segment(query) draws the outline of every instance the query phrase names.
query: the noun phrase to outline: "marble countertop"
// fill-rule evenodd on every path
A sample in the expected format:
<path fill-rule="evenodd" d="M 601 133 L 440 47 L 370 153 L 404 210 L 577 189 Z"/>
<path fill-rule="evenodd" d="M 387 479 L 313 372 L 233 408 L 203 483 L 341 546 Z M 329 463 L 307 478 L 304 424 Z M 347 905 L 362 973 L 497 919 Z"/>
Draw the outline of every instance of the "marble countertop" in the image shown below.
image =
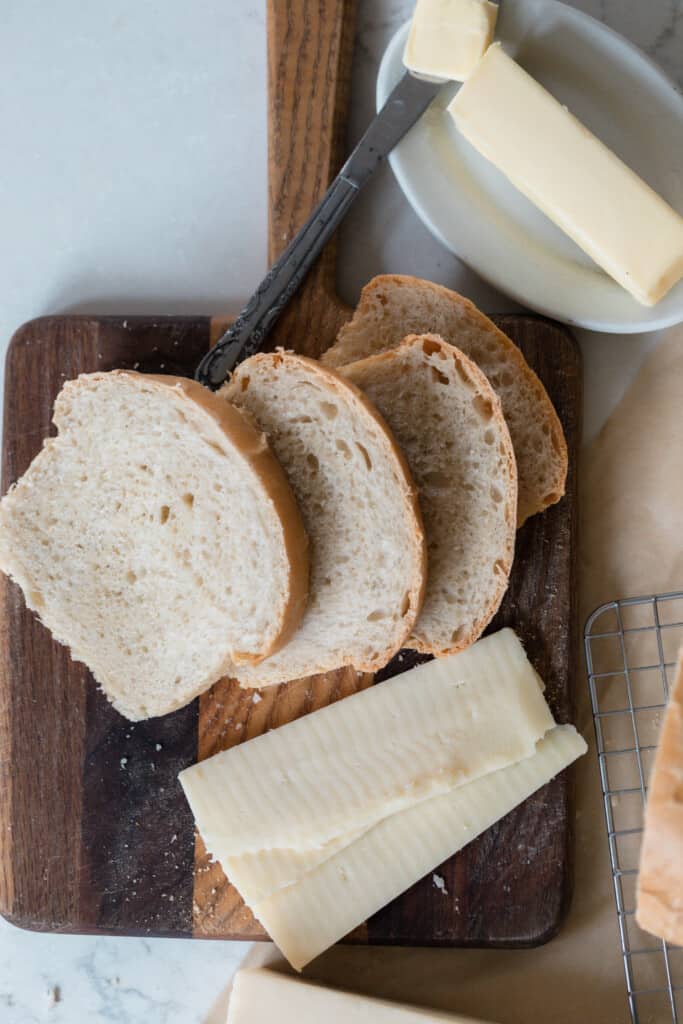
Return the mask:
<path fill-rule="evenodd" d="M 191 6 L 176 0 L 121 0 L 85 5 L 79 0 L 4 0 L 0 17 L 0 115 L 4 140 L 0 186 L 0 337 L 6 340 L 24 320 L 50 312 L 230 312 L 238 309 L 264 271 L 266 256 L 265 14 L 262 0 L 196 0 Z M 111 1022 L 115 1024 L 223 1024 L 229 980 L 248 949 L 243 944 L 39 935 L 19 931 L 0 919 L 0 1024 Z M 339 283 L 341 295 L 352 303 L 366 279 L 379 272 L 414 273 L 446 283 L 469 295 L 487 311 L 510 311 L 512 304 L 443 250 L 410 211 L 386 166 L 357 202 L 341 233 Z M 683 0 L 573 0 L 574 5 L 601 19 L 645 49 L 683 87 Z M 586 437 L 593 437 L 659 336 L 610 337 L 580 332 L 586 367 Z M 373 112 L 374 81 L 379 58 L 394 29 L 411 13 L 411 0 L 360 0 L 348 143 L 358 136 Z"/>

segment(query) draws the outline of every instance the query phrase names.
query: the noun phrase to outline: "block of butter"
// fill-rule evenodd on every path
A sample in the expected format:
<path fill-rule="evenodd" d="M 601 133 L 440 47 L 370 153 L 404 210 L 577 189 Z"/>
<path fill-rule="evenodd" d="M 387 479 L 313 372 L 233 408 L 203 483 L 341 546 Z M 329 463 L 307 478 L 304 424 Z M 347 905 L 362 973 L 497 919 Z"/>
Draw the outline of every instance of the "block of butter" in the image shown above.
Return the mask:
<path fill-rule="evenodd" d="M 655 305 L 683 275 L 683 218 L 498 45 L 493 44 L 447 108 L 462 135 L 611 276 L 645 306 Z"/>
<path fill-rule="evenodd" d="M 447 80 L 464 81 L 475 67 L 491 42 L 494 35 L 499 6 L 489 0 L 417 0 L 409 36 L 404 53 L 404 64 L 409 71 L 424 77 Z"/>
<path fill-rule="evenodd" d="M 458 1024 L 476 1024 L 469 1019 L 444 1013 L 415 1008 L 330 989 L 267 969 L 242 969 L 235 977 L 230 1000 L 227 1024 L 324 1024 L 419 1024 L 431 1024 L 435 1022 Z"/>

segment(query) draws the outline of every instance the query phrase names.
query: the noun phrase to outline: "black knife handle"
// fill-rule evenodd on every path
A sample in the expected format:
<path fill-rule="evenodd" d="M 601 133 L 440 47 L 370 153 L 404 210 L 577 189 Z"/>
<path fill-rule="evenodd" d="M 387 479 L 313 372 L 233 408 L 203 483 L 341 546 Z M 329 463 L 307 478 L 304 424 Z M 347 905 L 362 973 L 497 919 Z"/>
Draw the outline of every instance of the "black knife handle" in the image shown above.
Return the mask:
<path fill-rule="evenodd" d="M 214 390 L 220 387 L 238 363 L 258 351 L 267 335 L 343 218 L 358 193 L 374 172 L 377 166 L 422 114 L 441 87 L 440 83 L 426 82 L 406 73 L 395 87 L 381 110 L 371 123 L 344 166 L 311 216 L 274 265 L 231 327 L 201 361 L 194 376 L 199 382 Z"/>
<path fill-rule="evenodd" d="M 221 386 L 239 361 L 247 358 L 259 350 L 272 327 L 297 290 L 358 193 L 358 187 L 342 175 L 334 180 L 321 202 L 305 225 L 290 243 L 258 287 L 234 323 L 202 360 L 197 369 L 195 376 L 199 382 L 214 390 Z"/>

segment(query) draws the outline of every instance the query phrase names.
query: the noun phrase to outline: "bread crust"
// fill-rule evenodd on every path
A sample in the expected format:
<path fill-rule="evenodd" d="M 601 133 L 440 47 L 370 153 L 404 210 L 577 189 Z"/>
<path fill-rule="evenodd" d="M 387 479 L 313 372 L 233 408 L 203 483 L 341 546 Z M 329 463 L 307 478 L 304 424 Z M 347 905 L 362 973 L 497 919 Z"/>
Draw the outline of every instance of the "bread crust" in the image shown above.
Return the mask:
<path fill-rule="evenodd" d="M 135 387 L 147 391 L 163 392 L 170 402 L 182 404 L 199 425 L 205 416 L 209 436 L 223 437 L 233 453 L 244 460 L 245 468 L 266 506 L 271 506 L 273 530 L 280 529 L 281 534 L 277 539 L 279 549 L 285 558 L 285 583 L 279 620 L 273 622 L 262 650 L 216 652 L 216 668 L 204 680 L 199 680 L 179 698 L 176 693 L 168 692 L 165 704 L 155 703 L 151 713 L 145 704 L 136 705 L 128 692 L 120 692 L 116 679 L 98 676 L 97 680 L 108 698 L 121 713 L 133 721 L 169 713 L 186 704 L 208 688 L 221 677 L 230 673 L 236 663 L 257 663 L 277 651 L 295 631 L 304 612 L 307 598 L 309 565 L 308 540 L 296 501 L 283 471 L 264 436 L 240 411 L 192 380 L 171 376 L 147 375 L 125 370 L 117 370 L 106 373 L 87 374 L 68 382 L 55 401 L 53 420 L 59 431 L 58 437 L 49 438 L 30 466 L 36 472 L 44 460 L 50 459 L 61 435 L 72 428 L 68 422 L 75 395 L 106 378 L 124 378 Z M 18 576 L 28 606 L 42 617 L 42 608 L 33 601 L 31 581 Z M 16 578 L 16 566 L 12 558 L 8 558 L 4 570 Z M 71 650 L 76 660 L 88 661 L 80 652 Z M 12 503 L 14 487 L 3 501 Z M 70 646 L 64 638 L 58 637 L 62 643 Z"/>
<path fill-rule="evenodd" d="M 211 417 L 230 440 L 237 452 L 245 458 L 260 481 L 278 519 L 282 525 L 284 545 L 289 564 L 287 601 L 280 621 L 280 628 L 269 647 L 258 655 L 242 651 L 234 651 L 231 656 L 235 665 L 255 665 L 284 646 L 297 629 L 303 615 L 308 597 L 308 539 L 297 503 L 284 470 L 270 449 L 266 436 L 253 425 L 243 412 L 196 381 L 181 377 L 166 377 L 155 374 L 135 374 L 144 381 L 153 381 L 160 386 L 170 388 L 188 400 L 193 401 Z M 114 371 L 131 377 L 132 371 Z"/>
<path fill-rule="evenodd" d="M 641 928 L 675 945 L 683 945 L 683 649 L 679 655 L 676 678 L 665 715 L 649 788 L 637 891 L 636 920 Z"/>
<path fill-rule="evenodd" d="M 382 664 L 386 664 L 403 645 L 410 635 L 423 603 L 427 571 L 427 553 L 422 516 L 416 487 L 406 459 L 383 417 L 363 392 L 334 369 L 324 366 L 316 360 L 289 351 L 279 350 L 273 353 L 258 353 L 238 366 L 229 383 L 218 393 L 229 401 L 232 393 L 240 385 L 242 374 L 248 374 L 250 366 L 266 363 L 285 367 L 289 373 L 295 373 L 302 366 L 320 382 L 321 386 L 333 393 L 346 404 L 350 402 L 356 406 L 359 415 L 370 417 L 379 429 L 388 455 L 394 463 L 402 485 L 404 514 L 410 524 L 410 531 L 413 541 L 413 556 L 415 571 L 410 586 L 410 612 L 403 618 L 404 629 L 399 642 L 384 649 Z M 378 664 L 348 659 L 344 664 L 351 664 L 360 671 L 378 671 Z M 327 666 L 311 664 L 306 668 L 306 676 L 329 670 Z"/>
<path fill-rule="evenodd" d="M 233 651 L 231 661 L 235 664 L 257 664 L 281 648 L 297 629 L 305 610 L 308 594 L 309 570 L 309 550 L 308 539 L 299 509 L 285 474 L 270 447 L 264 434 L 257 429 L 243 412 L 194 380 L 169 375 L 141 374 L 131 371 L 115 370 L 112 374 L 127 377 L 141 384 L 149 384 L 170 390 L 184 401 L 192 402 L 210 416 L 247 463 L 260 482 L 282 528 L 282 539 L 288 560 L 287 597 L 277 633 L 269 647 L 259 654 Z M 231 667 L 228 661 L 226 671 Z"/>
<path fill-rule="evenodd" d="M 438 657 L 445 657 L 459 652 L 472 645 L 481 635 L 497 611 L 507 589 L 514 557 L 517 499 L 517 467 L 514 451 L 500 401 L 485 375 L 472 360 L 459 350 L 434 334 L 408 335 L 398 346 L 343 367 L 340 372 L 359 378 L 365 373 L 380 365 L 399 361 L 403 352 L 417 346 L 422 346 L 426 341 L 439 348 L 456 364 L 458 371 L 492 407 L 494 420 L 498 428 L 502 444 L 505 449 L 504 455 L 508 478 L 505 507 L 505 521 L 508 528 L 508 543 L 498 576 L 497 585 L 484 612 L 472 625 L 470 631 L 455 644 L 448 646 L 436 645 L 414 631 L 408 641 L 409 648 Z"/>
<path fill-rule="evenodd" d="M 326 366 L 340 366 L 358 359 L 349 353 L 349 346 L 345 339 L 352 325 L 373 311 L 375 293 L 388 287 L 417 289 L 439 307 L 451 306 L 475 328 L 487 334 L 504 352 L 531 389 L 548 431 L 548 442 L 557 457 L 557 470 L 544 493 L 529 493 L 520 485 L 517 524 L 519 529 L 532 515 L 542 511 L 561 500 L 565 492 L 568 467 L 568 452 L 563 430 L 555 409 L 541 381 L 528 364 L 517 346 L 487 317 L 469 300 L 444 286 L 408 275 L 381 275 L 374 278 L 363 288 L 358 306 L 351 320 L 341 328 L 337 340 L 320 358 Z"/>

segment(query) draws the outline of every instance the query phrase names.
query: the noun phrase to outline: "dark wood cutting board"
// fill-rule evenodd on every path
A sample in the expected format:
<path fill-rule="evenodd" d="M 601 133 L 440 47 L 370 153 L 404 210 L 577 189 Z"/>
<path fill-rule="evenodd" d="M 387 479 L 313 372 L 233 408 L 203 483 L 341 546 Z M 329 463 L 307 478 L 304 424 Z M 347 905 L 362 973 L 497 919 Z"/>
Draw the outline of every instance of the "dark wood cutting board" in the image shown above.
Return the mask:
<path fill-rule="evenodd" d="M 176 776 L 188 764 L 370 685 L 373 679 L 346 670 L 262 692 L 259 702 L 227 680 L 187 708 L 165 718 L 131 725 L 108 705 L 83 666 L 77 665 L 25 608 L 17 586 L 0 579 L 0 912 L 19 926 L 52 931 L 255 939 L 265 936 L 217 865 L 208 863 Z M 526 946 L 546 941 L 557 931 L 571 894 L 571 782 L 566 772 L 440 869 L 449 895 L 444 896 L 427 877 L 353 933 L 349 941 L 372 944 Z M 305 218 L 337 167 L 343 130 L 353 28 L 352 5 L 345 0 L 269 0 L 270 253 L 273 258 Z M 512 585 L 493 628 L 511 624 L 523 638 L 531 659 L 548 684 L 548 697 L 559 722 L 571 720 L 575 657 L 576 462 L 581 411 L 581 366 L 577 346 L 566 330 L 538 317 L 497 318 L 544 382 L 561 417 L 570 447 L 568 494 L 558 506 L 529 521 L 519 535 Z M 14 335 L 7 358 L 3 461 L 3 491 L 22 474 L 50 431 L 51 405 L 64 380 L 81 373 L 122 367 L 189 375 L 222 324 L 207 317 L 56 317 L 32 321 Z M 335 252 L 330 246 L 279 324 L 271 341 L 316 356 L 330 344 L 349 311 L 335 296 Z"/>

